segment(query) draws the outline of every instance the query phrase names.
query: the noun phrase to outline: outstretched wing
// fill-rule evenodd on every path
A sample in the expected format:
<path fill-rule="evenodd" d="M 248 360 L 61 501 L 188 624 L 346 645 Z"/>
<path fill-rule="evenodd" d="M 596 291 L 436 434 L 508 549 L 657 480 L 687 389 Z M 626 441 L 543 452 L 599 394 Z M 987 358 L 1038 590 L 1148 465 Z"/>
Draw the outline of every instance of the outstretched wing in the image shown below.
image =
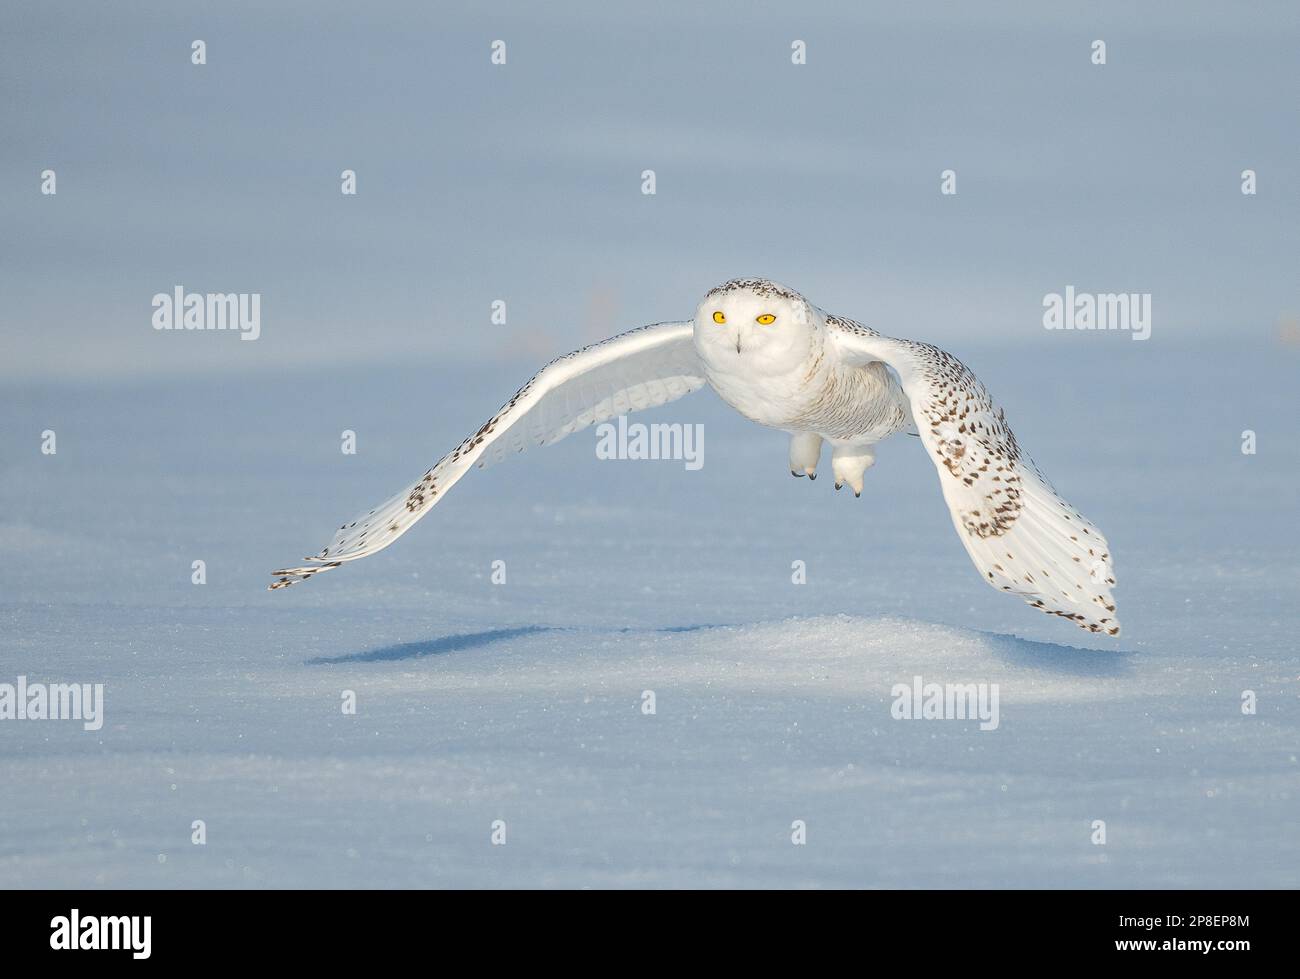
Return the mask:
<path fill-rule="evenodd" d="M 275 571 L 271 589 L 283 588 L 344 563 L 373 554 L 392 543 L 433 507 L 471 467 L 492 464 L 534 445 L 548 445 L 586 427 L 609 418 L 673 401 L 701 387 L 706 382 L 692 340 L 692 322 L 674 322 L 647 326 L 582 349 L 551 362 L 526 383 L 493 417 L 406 489 L 340 527 L 331 542 L 305 566 Z"/>
<path fill-rule="evenodd" d="M 884 337 L 848 321 L 828 318 L 829 331 L 845 363 L 884 362 L 899 375 L 923 442 L 936 467 L 955 528 L 977 569 L 993 587 L 1018 595 L 1043 612 L 1066 618 L 1090 632 L 1118 635 L 1120 630 L 1110 589 L 1116 584 L 1109 547 L 1098 529 L 1056 493 L 1044 475 L 1022 451 L 1002 412 L 979 380 L 953 355 L 927 344 Z"/>

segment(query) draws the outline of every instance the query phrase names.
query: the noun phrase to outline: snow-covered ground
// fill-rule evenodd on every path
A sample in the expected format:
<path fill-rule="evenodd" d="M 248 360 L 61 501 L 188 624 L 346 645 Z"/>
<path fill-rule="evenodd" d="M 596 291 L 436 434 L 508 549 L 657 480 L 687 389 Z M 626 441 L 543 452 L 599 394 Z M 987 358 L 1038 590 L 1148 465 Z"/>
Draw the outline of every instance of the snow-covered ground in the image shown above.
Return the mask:
<path fill-rule="evenodd" d="M 597 461 L 592 431 L 467 478 L 409 534 L 385 552 L 283 592 L 265 592 L 269 570 L 318 550 L 342 521 L 400 488 L 489 415 L 526 377 L 527 368 L 404 368 L 5 386 L 0 450 L 0 681 L 105 683 L 105 726 L 93 733 L 74 722 L 0 720 L 0 886 L 1300 886 L 1300 692 L 1295 535 L 1300 509 L 1300 418 L 1294 406 L 1298 351 L 1281 347 L 1192 349 L 1120 335 L 1056 335 L 1021 350 L 950 343 L 998 396 L 1023 443 L 1064 494 L 1108 533 L 1119 573 L 1120 640 L 1095 638 L 987 588 L 972 569 L 949 523 L 931 466 L 914 439 L 886 444 L 861 499 L 787 474 L 784 436 L 748 425 L 706 391 L 637 419 L 704 423 L 706 463 Z M 1001 722 L 893 720 L 891 687 L 920 675 L 926 682 L 998 684 Z M 339 452 L 342 430 L 357 432 L 358 455 Z M 1257 431 L 1258 454 L 1241 454 L 1242 430 Z M 45 429 L 57 432 L 57 455 L 40 454 Z M 206 561 L 207 585 L 191 584 L 192 561 Z M 207 845 L 191 844 L 193 821 L 206 822 Z M 791 845 L 794 821 L 806 824 L 807 845 Z M 493 821 L 505 821 L 506 845 L 492 845 Z M 343 691 L 356 692 L 356 715 L 341 712 Z M 794 561 L 806 562 L 807 584 L 791 583 Z M 1257 714 L 1241 712 L 1244 690 L 1257 694 Z M 1095 820 L 1106 821 L 1106 845 L 1093 844 Z M 492 562 L 505 562 L 506 583 L 492 583 Z"/>

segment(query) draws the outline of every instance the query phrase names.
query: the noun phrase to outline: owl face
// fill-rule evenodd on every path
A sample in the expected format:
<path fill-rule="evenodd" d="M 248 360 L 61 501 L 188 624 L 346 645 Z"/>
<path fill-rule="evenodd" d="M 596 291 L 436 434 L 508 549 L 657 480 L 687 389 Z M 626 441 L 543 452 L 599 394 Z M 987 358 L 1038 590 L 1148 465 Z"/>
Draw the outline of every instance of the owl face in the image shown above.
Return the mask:
<path fill-rule="evenodd" d="M 819 325 L 818 314 L 800 294 L 762 278 L 731 281 L 710 291 L 698 307 L 694 319 L 694 338 L 697 349 L 706 362 L 753 371 L 777 371 L 793 369 L 806 361 Z"/>

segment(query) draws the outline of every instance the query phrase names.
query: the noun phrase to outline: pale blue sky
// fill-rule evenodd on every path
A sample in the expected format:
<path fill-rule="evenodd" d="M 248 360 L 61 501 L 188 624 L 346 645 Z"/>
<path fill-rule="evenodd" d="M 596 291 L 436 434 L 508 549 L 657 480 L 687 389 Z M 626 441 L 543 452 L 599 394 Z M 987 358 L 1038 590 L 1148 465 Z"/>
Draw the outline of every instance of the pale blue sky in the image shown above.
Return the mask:
<path fill-rule="evenodd" d="M 1065 289 L 1153 294 L 1153 342 L 1274 337 L 1280 323 L 1299 316 L 1300 10 L 1295 4 L 1101 3 L 1056 10 L 1028 4 L 609 3 L 150 3 L 27 3 L 9 8 L 1 41 L 0 370 L 8 375 L 125 374 L 405 361 L 465 363 L 504 357 L 538 363 L 584 342 L 650 321 L 686 317 L 707 287 L 734 275 L 765 274 L 802 290 L 816 303 L 891 332 L 963 347 L 982 342 L 1130 342 L 1128 336 L 1047 335 L 1040 324 L 1042 295 Z M 154 332 L 149 299 L 179 284 L 196 291 L 262 293 L 262 339 Z M 498 297 L 509 302 L 509 324 L 492 326 L 488 307 Z M 339 172 L 357 170 L 359 195 L 339 194 Z M 1258 170 L 1259 195 L 1241 195 L 1239 172 Z M 58 196 L 40 195 L 39 173 L 57 170 Z M 940 196 L 939 173 L 957 171 L 958 196 Z M 206 40 L 208 65 L 190 65 L 190 41 Z M 640 194 L 640 172 L 657 170 L 658 195 Z M 1108 65 L 1089 63 L 1093 39 L 1107 40 Z M 489 44 L 506 40 L 508 65 L 490 65 Z M 791 40 L 807 41 L 808 64 L 790 64 Z"/>

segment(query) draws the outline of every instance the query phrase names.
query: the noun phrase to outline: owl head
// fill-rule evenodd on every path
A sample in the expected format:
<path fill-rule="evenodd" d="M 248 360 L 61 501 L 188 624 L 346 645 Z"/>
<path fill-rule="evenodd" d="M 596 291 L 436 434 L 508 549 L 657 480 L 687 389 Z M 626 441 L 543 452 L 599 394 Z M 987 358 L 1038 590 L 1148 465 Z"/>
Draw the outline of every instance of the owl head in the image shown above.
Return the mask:
<path fill-rule="evenodd" d="M 707 362 L 717 365 L 733 363 L 747 370 L 791 370 L 806 360 L 823 327 L 819 313 L 803 296 L 789 288 L 763 278 L 744 278 L 729 281 L 710 290 L 699 305 L 694 318 L 694 339 L 697 350 Z"/>

